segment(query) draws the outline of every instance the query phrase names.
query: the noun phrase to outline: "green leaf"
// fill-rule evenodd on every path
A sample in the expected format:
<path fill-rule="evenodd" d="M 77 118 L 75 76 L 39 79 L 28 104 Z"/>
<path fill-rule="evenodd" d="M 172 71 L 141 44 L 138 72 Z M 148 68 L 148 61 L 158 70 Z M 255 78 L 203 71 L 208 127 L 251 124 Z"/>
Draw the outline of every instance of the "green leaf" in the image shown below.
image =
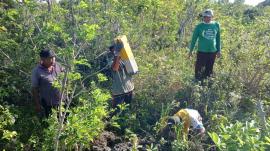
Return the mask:
<path fill-rule="evenodd" d="M 52 85 L 54 88 L 61 89 L 61 85 L 59 81 L 55 80 Z"/>
<path fill-rule="evenodd" d="M 84 1 L 81 1 L 78 7 L 79 8 L 83 9 L 88 8 L 87 2 L 86 4 Z"/>
<path fill-rule="evenodd" d="M 100 73 L 98 75 L 97 73 L 98 80 L 99 82 L 103 82 L 108 80 L 108 79 L 104 74 Z"/>
<path fill-rule="evenodd" d="M 54 32 L 57 32 L 62 33 L 63 31 L 63 30 L 59 24 L 51 22 L 47 22 L 49 23 L 47 24 L 49 29 Z"/>
<path fill-rule="evenodd" d="M 239 142 L 241 146 L 243 146 L 245 142 L 239 137 L 237 137 L 237 139 Z"/>
<path fill-rule="evenodd" d="M 0 32 L 6 32 L 7 31 L 6 27 L 2 26 L 0 26 Z"/>
<path fill-rule="evenodd" d="M 68 79 L 73 80 L 73 81 L 81 79 L 81 74 L 76 72 L 72 72 L 74 73 L 69 73 L 68 75 Z"/>
<path fill-rule="evenodd" d="M 16 9 L 11 9 L 7 11 L 7 15 L 11 20 L 15 20 L 19 13 L 18 12 Z"/>
<path fill-rule="evenodd" d="M 221 136 L 226 140 L 227 140 L 232 137 L 231 136 L 231 135 L 226 134 Z"/>
<path fill-rule="evenodd" d="M 75 60 L 74 63 L 75 64 L 80 65 L 84 65 L 88 67 L 91 67 L 91 65 L 89 64 L 87 59 L 77 59 L 79 60 Z"/>
<path fill-rule="evenodd" d="M 218 135 L 216 135 L 218 134 L 214 132 L 210 133 L 208 132 L 209 135 L 213 141 L 217 146 L 220 146 L 220 139 Z"/>
<path fill-rule="evenodd" d="M 16 131 L 12 131 L 4 130 L 3 133 L 3 137 L 1 138 L 9 140 L 16 136 L 17 134 L 17 132 Z"/>
<path fill-rule="evenodd" d="M 87 41 L 91 41 L 95 36 L 96 33 L 95 33 L 98 28 L 99 30 L 99 26 L 95 24 L 91 25 L 89 25 L 85 23 L 84 25 L 83 23 L 83 27 L 85 34 L 86 32 L 85 38 Z"/>
<path fill-rule="evenodd" d="M 270 137 L 267 137 L 266 135 L 265 139 L 269 144 L 270 142 Z"/>

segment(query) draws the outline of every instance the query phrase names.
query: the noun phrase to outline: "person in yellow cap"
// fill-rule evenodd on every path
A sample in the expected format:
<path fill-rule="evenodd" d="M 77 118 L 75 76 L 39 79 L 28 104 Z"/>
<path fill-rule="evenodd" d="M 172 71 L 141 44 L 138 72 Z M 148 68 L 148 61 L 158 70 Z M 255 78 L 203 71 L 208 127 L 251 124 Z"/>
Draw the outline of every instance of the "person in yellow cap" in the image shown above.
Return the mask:
<path fill-rule="evenodd" d="M 190 128 L 196 133 L 201 136 L 205 133 L 205 129 L 202 122 L 202 118 L 198 111 L 193 109 L 191 109 L 185 108 L 187 109 L 182 109 L 180 110 L 172 116 L 168 118 L 168 120 L 167 125 L 171 127 L 171 126 L 176 125 L 176 126 L 180 124 L 182 121 L 183 125 L 183 132 L 184 138 L 185 140 L 189 132 Z"/>

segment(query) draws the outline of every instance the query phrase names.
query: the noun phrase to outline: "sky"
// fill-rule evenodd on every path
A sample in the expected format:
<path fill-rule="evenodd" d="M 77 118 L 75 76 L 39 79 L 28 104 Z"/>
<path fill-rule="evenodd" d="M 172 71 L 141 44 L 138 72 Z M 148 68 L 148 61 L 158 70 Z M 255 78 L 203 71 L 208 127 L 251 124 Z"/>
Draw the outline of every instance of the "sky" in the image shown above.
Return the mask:
<path fill-rule="evenodd" d="M 245 4 L 251 5 L 254 6 L 263 1 L 265 0 L 245 0 Z M 230 0 L 230 2 L 233 2 L 235 0 Z"/>

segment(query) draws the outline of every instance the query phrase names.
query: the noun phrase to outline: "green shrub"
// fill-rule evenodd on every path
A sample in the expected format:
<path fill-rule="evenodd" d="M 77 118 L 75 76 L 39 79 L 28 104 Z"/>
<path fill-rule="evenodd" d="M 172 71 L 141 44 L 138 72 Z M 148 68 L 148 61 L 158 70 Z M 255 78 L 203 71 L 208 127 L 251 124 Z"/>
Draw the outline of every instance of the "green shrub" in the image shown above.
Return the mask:
<path fill-rule="evenodd" d="M 243 151 L 250 150 L 259 150 L 261 151 L 268 150 L 270 146 L 269 134 L 270 126 L 269 128 L 270 120 L 268 120 L 268 124 L 266 129 L 264 130 L 260 128 L 261 126 L 254 120 L 250 120 L 252 121 L 247 121 L 244 123 L 237 121 L 236 123 L 232 124 L 232 123 L 224 125 L 223 123 L 219 124 L 219 128 L 218 132 L 210 132 L 208 133 L 216 145 L 220 150 L 228 150 L 226 151 L 235 150 L 239 150 Z"/>

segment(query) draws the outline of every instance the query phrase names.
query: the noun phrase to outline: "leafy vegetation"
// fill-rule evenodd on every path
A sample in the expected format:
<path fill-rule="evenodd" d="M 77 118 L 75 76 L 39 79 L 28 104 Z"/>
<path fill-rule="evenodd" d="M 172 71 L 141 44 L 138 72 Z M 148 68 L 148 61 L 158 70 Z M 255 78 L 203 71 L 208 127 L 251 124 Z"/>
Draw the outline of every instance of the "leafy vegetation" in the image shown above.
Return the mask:
<path fill-rule="evenodd" d="M 209 0 L 191 0 L 187 1 L 171 0 L 135 0 L 131 1 L 113 0 L 94 1 L 78 0 L 62 0 L 58 2 L 51 0 L 43 1 L 29 0 L 19 1 L 12 0 L 0 2 L 0 115 L 0 150 L 75 150 L 92 149 L 98 138 L 102 136 L 104 131 L 111 131 L 120 136 L 122 141 L 115 143 L 107 143 L 112 148 L 124 142 L 131 143 L 131 150 L 207 150 L 211 149 L 224 150 L 270 150 L 270 118 L 270 50 L 269 23 L 270 7 L 265 4 L 257 7 L 246 6 L 241 0 L 231 4 L 226 0 L 213 1 Z M 140 72 L 134 76 L 135 90 L 135 96 L 130 106 L 123 105 L 121 114 L 111 117 L 110 99 L 110 77 L 103 76 L 106 74 L 103 52 L 107 51 L 115 36 L 126 34 L 138 64 Z M 65 71 L 53 85 L 58 88 L 68 96 L 66 106 L 62 105 L 60 119 L 55 111 L 48 120 L 41 120 L 35 112 L 30 90 L 30 82 L 31 70 L 38 62 L 38 52 L 44 48 L 54 49 L 57 54 L 57 60 L 65 67 Z M 199 13 L 206 8 L 213 8 L 216 20 L 221 23 L 222 49 L 222 56 L 215 64 L 215 75 L 203 84 L 194 82 L 194 58 L 188 60 L 187 52 L 193 28 L 200 20 Z M 191 107 L 198 110 L 202 114 L 207 133 L 202 140 L 191 138 L 184 142 L 179 132 L 175 140 L 166 140 L 159 134 L 166 123 L 166 118 L 176 112 L 181 107 Z M 175 131 L 180 132 L 182 127 L 177 127 Z"/>

